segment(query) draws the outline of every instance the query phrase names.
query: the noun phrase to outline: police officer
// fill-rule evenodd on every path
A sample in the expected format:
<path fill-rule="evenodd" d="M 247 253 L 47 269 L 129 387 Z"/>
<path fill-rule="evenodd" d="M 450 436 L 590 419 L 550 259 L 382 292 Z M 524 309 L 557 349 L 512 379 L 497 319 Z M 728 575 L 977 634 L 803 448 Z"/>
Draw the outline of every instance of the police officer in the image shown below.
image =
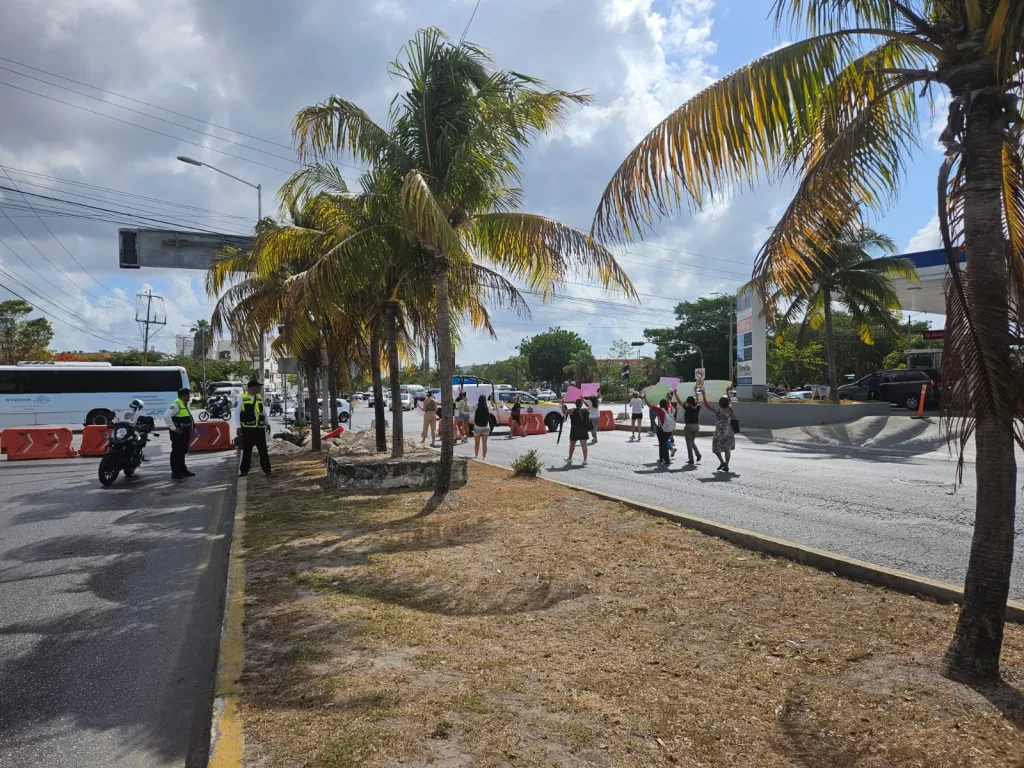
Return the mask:
<path fill-rule="evenodd" d="M 172 479 L 184 479 L 196 475 L 187 469 L 185 462 L 185 456 L 188 451 L 194 426 L 194 420 L 188 406 L 190 398 L 190 388 L 183 388 L 177 391 L 178 397 L 172 403 L 165 412 L 164 418 L 169 430 L 171 444 L 170 463 Z"/>
<path fill-rule="evenodd" d="M 240 407 L 236 409 L 234 418 L 237 434 L 241 439 L 242 458 L 239 468 L 239 476 L 243 477 L 247 475 L 251 464 L 251 453 L 254 446 L 258 449 L 261 467 L 266 476 L 271 474 L 271 465 L 267 449 L 266 434 L 266 416 L 262 399 L 260 382 L 254 379 L 248 382 L 247 391 L 240 396 Z"/>

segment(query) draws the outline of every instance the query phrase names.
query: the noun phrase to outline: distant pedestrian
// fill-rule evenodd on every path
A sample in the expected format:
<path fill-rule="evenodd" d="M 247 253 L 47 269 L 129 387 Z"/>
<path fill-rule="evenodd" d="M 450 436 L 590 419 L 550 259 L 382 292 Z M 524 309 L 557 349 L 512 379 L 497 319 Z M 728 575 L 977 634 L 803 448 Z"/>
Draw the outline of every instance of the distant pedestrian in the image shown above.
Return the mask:
<path fill-rule="evenodd" d="M 563 420 L 568 419 L 570 424 L 569 447 L 569 454 L 566 460 L 566 464 L 571 464 L 576 444 L 580 444 L 583 455 L 583 466 L 587 465 L 588 455 L 587 439 L 589 431 L 588 427 L 589 411 L 583 398 L 576 398 L 574 410 L 570 412 L 563 398 L 561 402 Z"/>
<path fill-rule="evenodd" d="M 699 419 L 700 407 L 694 396 L 689 396 L 682 403 L 682 415 L 684 438 L 686 445 L 688 457 L 687 465 L 695 465 L 694 456 L 697 463 L 703 459 L 696 443 L 696 438 L 699 433 Z M 676 400 L 679 401 L 677 392 Z"/>
<path fill-rule="evenodd" d="M 437 402 L 434 398 L 432 393 L 428 392 L 422 403 L 417 403 L 417 407 L 423 411 L 423 424 L 421 436 L 421 445 L 425 445 L 426 438 L 429 430 L 431 441 L 431 447 L 435 447 L 436 439 L 437 417 Z"/>
<path fill-rule="evenodd" d="M 468 401 L 468 394 L 463 390 L 459 395 L 456 402 L 457 413 L 461 436 L 461 443 L 467 443 L 471 429 L 471 416 L 470 407 Z"/>
<path fill-rule="evenodd" d="M 712 406 L 707 402 L 706 393 L 702 392 L 704 406 L 716 414 L 716 425 L 712 445 L 712 450 L 721 462 L 716 471 L 730 472 L 731 453 L 735 448 L 735 434 L 733 423 L 735 416 L 728 395 L 723 395 L 718 402 L 718 407 Z"/>
<path fill-rule="evenodd" d="M 630 403 L 631 419 L 631 433 L 630 442 L 641 439 L 643 416 L 643 403 L 637 391 L 633 391 Z"/>
<path fill-rule="evenodd" d="M 669 436 L 675 428 L 675 421 L 667 400 L 662 398 L 658 406 L 651 405 L 644 396 L 649 406 L 654 419 L 659 448 L 659 455 L 658 464 L 668 466 L 671 462 L 669 452 Z"/>
<path fill-rule="evenodd" d="M 478 399 L 478 403 L 474 413 L 473 423 L 474 425 L 474 457 L 479 458 L 480 451 L 482 443 L 482 458 L 486 460 L 487 454 L 487 444 L 490 431 L 490 421 L 491 415 L 488 406 L 488 398 L 481 394 Z"/>
<path fill-rule="evenodd" d="M 513 437 L 513 433 L 517 433 L 521 431 L 521 405 L 519 396 L 515 395 L 513 398 L 511 409 L 508 440 Z"/>
<path fill-rule="evenodd" d="M 588 430 L 591 436 L 593 445 L 598 441 L 597 428 L 597 423 L 595 420 L 595 416 L 599 419 L 600 410 L 599 409 L 599 399 L 596 395 L 589 398 L 590 407 L 588 410 Z"/>

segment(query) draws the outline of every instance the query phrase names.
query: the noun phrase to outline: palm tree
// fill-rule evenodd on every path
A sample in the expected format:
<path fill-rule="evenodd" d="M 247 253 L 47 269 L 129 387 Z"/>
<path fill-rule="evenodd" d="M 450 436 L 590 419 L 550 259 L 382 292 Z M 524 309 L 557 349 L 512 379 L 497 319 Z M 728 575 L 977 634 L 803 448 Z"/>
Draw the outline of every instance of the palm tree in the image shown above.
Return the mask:
<path fill-rule="evenodd" d="M 892 203 L 920 133 L 918 93 L 948 95 L 948 111 L 941 141 L 947 151 L 937 181 L 940 228 L 950 272 L 947 296 L 947 341 L 958 353 L 943 360 L 943 413 L 960 453 L 958 477 L 963 477 L 963 447 L 973 434 L 977 449 L 976 517 L 963 606 L 945 661 L 950 675 L 981 681 L 997 679 L 1013 553 L 1016 470 L 1013 442 L 1022 443 L 1016 409 L 1019 389 L 1007 339 L 1019 337 L 1024 318 L 1024 168 L 1019 100 L 1024 94 L 1024 4 L 1016 0 L 776 0 L 776 22 L 807 30 L 807 38 L 778 48 L 713 84 L 670 114 L 627 156 L 604 192 L 594 220 L 594 233 L 628 238 L 640 234 L 656 219 L 677 209 L 685 197 L 699 208 L 712 193 L 774 174 L 796 174 L 800 179 L 796 194 L 757 257 L 755 275 L 788 290 L 812 284 L 814 268 L 831 235 L 852 217 L 860 224 Z M 961 267 L 957 252 L 968 243 L 969 281 Z"/>
<path fill-rule="evenodd" d="M 193 337 L 192 352 L 193 357 L 199 359 L 205 359 L 213 349 L 214 341 L 210 322 L 204 319 L 197 319 L 189 329 Z"/>
<path fill-rule="evenodd" d="M 909 260 L 890 256 L 873 257 L 872 254 L 893 254 L 898 250 L 892 240 L 868 227 L 845 226 L 828 244 L 826 252 L 816 254 L 812 267 L 811 282 L 800 284 L 790 292 L 759 279 L 752 280 L 742 290 L 756 290 L 768 297 L 765 308 L 774 315 L 781 304 L 788 302 L 788 306 L 777 316 L 776 323 L 780 333 L 776 340 L 783 342 L 794 325 L 798 331 L 797 344 L 802 347 L 806 343 L 808 329 L 817 330 L 824 325 L 831 401 L 839 402 L 839 382 L 832 314 L 834 304 L 838 304 L 849 313 L 862 341 L 867 344 L 874 344 L 872 327 L 881 327 L 895 334 L 899 333 L 899 301 L 892 280 L 895 276 L 917 282 L 916 269 Z"/>
<path fill-rule="evenodd" d="M 442 497 L 449 491 L 454 443 L 452 435 L 454 352 L 453 318 L 459 315 L 459 302 L 481 295 L 525 309 L 525 302 L 508 278 L 521 281 L 547 299 L 572 270 L 579 270 L 636 297 L 630 281 L 609 251 L 587 234 L 551 219 L 520 212 L 519 165 L 525 148 L 536 134 L 552 130 L 563 120 L 569 105 L 588 103 L 586 95 L 546 90 L 538 80 L 495 68 L 489 55 L 470 43 L 453 44 L 439 29 L 419 31 L 390 66 L 391 75 L 404 82 L 407 89 L 394 99 L 387 128 L 379 126 L 359 107 L 336 96 L 299 112 L 292 127 L 301 158 L 341 151 L 374 168 L 379 176 L 400 184 L 397 227 L 428 255 L 430 270 L 419 276 L 435 288 L 436 344 L 442 393 L 442 448 L 435 497 Z M 358 250 L 375 231 L 351 236 L 345 247 Z"/>

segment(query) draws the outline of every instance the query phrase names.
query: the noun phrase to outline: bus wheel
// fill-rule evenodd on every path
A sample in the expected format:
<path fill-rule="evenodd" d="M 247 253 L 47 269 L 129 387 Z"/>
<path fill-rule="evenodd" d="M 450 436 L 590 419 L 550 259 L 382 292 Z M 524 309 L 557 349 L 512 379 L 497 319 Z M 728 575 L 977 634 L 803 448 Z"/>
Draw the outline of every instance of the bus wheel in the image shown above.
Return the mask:
<path fill-rule="evenodd" d="M 97 425 L 112 426 L 114 419 L 114 413 L 105 409 L 96 409 L 89 412 L 86 418 L 86 425 Z"/>

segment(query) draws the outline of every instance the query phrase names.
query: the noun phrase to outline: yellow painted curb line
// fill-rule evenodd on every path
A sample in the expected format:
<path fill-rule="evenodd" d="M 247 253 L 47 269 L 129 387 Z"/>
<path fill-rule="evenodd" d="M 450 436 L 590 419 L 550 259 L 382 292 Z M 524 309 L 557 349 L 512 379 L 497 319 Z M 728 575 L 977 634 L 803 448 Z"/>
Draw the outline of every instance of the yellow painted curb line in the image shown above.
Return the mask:
<path fill-rule="evenodd" d="M 784 558 L 848 579 L 913 595 L 930 598 L 942 603 L 963 604 L 963 590 L 956 586 L 803 545 L 656 506 L 548 477 L 537 476 L 540 479 L 630 507 L 654 516 L 665 518 L 687 528 L 728 541 L 743 548 Z M 1005 619 L 1010 622 L 1024 624 L 1024 602 L 1007 600 Z M 472 460 L 506 470 L 510 468 L 493 462 Z"/>
<path fill-rule="evenodd" d="M 208 763 L 208 768 L 239 768 L 243 767 L 244 741 L 242 724 L 238 709 L 238 701 L 241 690 L 240 680 L 244 663 L 244 644 L 243 625 L 245 605 L 245 573 L 243 543 L 245 528 L 245 513 L 247 478 L 240 478 L 237 489 L 236 504 L 228 567 L 224 614 L 218 656 Z"/>

